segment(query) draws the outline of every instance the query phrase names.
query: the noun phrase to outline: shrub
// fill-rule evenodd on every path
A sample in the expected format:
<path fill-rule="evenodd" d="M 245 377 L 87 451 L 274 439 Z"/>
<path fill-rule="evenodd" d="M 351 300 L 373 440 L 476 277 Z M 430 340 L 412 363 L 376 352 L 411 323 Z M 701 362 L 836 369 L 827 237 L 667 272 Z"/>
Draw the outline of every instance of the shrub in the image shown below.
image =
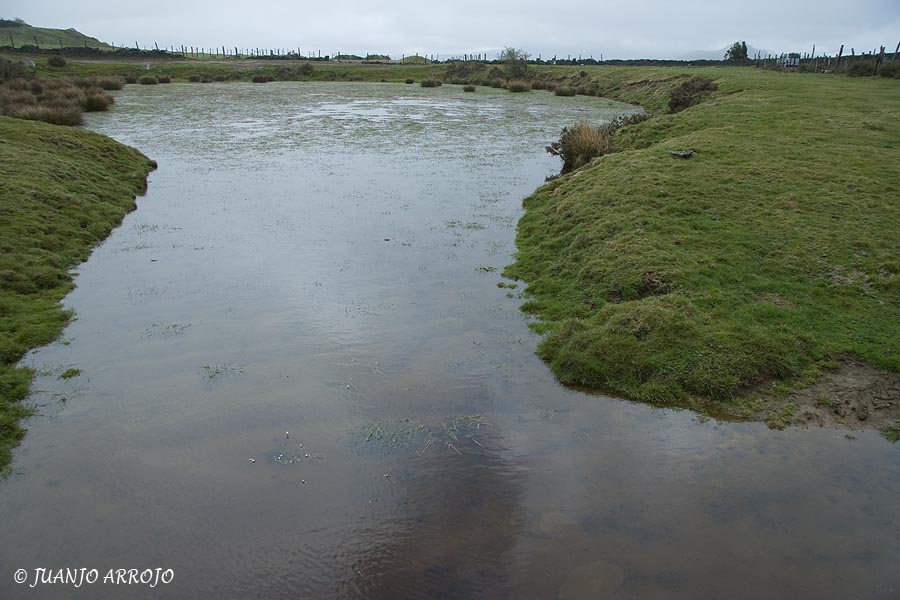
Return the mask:
<path fill-rule="evenodd" d="M 219 82 L 224 82 L 226 81 L 226 77 L 223 75 L 218 75 L 214 77 L 214 81 Z"/>
<path fill-rule="evenodd" d="M 427 79 L 420 82 L 421 87 L 425 87 L 427 88 L 434 87 L 438 87 L 442 85 L 442 81 L 436 80 Z"/>
<path fill-rule="evenodd" d="M 847 74 L 854 77 L 869 76 L 873 75 L 874 71 L 874 66 L 866 62 L 857 62 L 849 67 L 847 70 Z"/>
<path fill-rule="evenodd" d="M 126 75 L 125 78 L 125 83 L 128 84 L 134 84 L 138 83 L 138 77 L 134 75 Z"/>
<path fill-rule="evenodd" d="M 91 112 L 106 111 L 114 102 L 113 98 L 101 90 L 95 90 L 86 93 L 80 104 L 82 109 L 86 112 Z"/>
<path fill-rule="evenodd" d="M 168 76 L 159 76 L 158 75 L 157 80 L 159 84 L 167 84 L 171 83 L 171 78 Z"/>
<path fill-rule="evenodd" d="M 647 114 L 634 114 L 627 116 L 620 116 L 607 123 L 596 125 L 586 122 L 580 122 L 562 130 L 560 140 L 546 147 L 547 152 L 563 159 L 563 167 L 561 173 L 565 174 L 587 163 L 596 158 L 616 151 L 614 140 L 616 131 L 625 126 L 641 122 L 647 118 Z"/>
<path fill-rule="evenodd" d="M 66 66 L 67 62 L 63 56 L 55 55 L 48 58 L 48 65 L 52 67 L 60 68 Z"/>
<path fill-rule="evenodd" d="M 475 92 L 476 89 L 475 86 L 471 85 L 467 85 L 463 87 L 463 91 L 466 92 Z"/>
<path fill-rule="evenodd" d="M 545 148 L 550 155 L 559 156 L 563 161 L 562 173 L 567 173 L 589 162 L 594 158 L 608 154 L 614 151 L 613 139 L 616 128 L 612 123 L 596 125 L 586 122 L 579 122 L 562 130 L 560 140 Z"/>
<path fill-rule="evenodd" d="M 686 80 L 672 92 L 668 104 L 669 111 L 673 113 L 678 112 L 699 103 L 707 96 L 719 88 L 717 84 L 709 78 L 695 76 Z"/>
<path fill-rule="evenodd" d="M 4 86 L 8 89 L 18 91 L 30 91 L 31 85 L 28 80 L 24 79 L 17 78 L 6 82 Z"/>
<path fill-rule="evenodd" d="M 106 110 L 113 104 L 113 98 L 100 88 L 95 81 L 75 78 L 50 78 L 33 80 L 29 82 L 17 80 L 6 82 L 0 87 L 0 113 L 12 117 L 33 120 L 39 120 L 60 125 L 78 125 L 82 123 L 82 111 L 97 111 Z"/>
<path fill-rule="evenodd" d="M 26 105 L 37 105 L 37 98 L 31 92 L 20 90 L 15 90 L 2 87 L 0 90 L 0 113 L 4 114 L 8 114 L 7 109 L 11 109 L 14 107 Z"/>
<path fill-rule="evenodd" d="M 25 78 L 28 74 L 26 68 L 19 61 L 12 61 L 2 57 L 0 57 L 0 82 L 2 82 L 18 78 Z"/>
<path fill-rule="evenodd" d="M 503 86 L 503 82 L 500 78 L 495 78 L 490 81 L 490 87 L 495 88 L 502 88 Z"/>
<path fill-rule="evenodd" d="M 484 63 L 476 61 L 460 61 L 450 63 L 446 66 L 444 79 L 448 79 L 452 82 L 467 83 L 477 75 L 487 70 L 487 66 Z"/>
<path fill-rule="evenodd" d="M 252 82 L 255 83 L 265 83 L 269 81 L 269 79 L 266 75 L 257 74 L 252 76 Z"/>
<path fill-rule="evenodd" d="M 571 97 L 576 95 L 575 89 L 568 87 L 559 87 L 554 90 L 554 94 L 557 96 Z"/>
<path fill-rule="evenodd" d="M 189 82 L 200 82 L 202 78 L 198 75 L 191 75 L 187 78 Z"/>
<path fill-rule="evenodd" d="M 527 81 L 520 80 L 508 81 L 507 88 L 510 92 L 525 92 L 530 91 L 531 88 Z"/>
<path fill-rule="evenodd" d="M 138 81 L 142 85 L 156 85 L 158 82 L 157 78 L 153 76 L 141 76 Z"/>
<path fill-rule="evenodd" d="M 9 115 L 18 118 L 30 120 L 38 120 L 58 125 L 76 126 L 83 123 L 83 119 L 81 111 L 77 105 L 73 106 L 52 105 L 50 106 L 38 105 L 19 108 L 14 113 Z"/>
<path fill-rule="evenodd" d="M 890 62 L 882 65 L 882 66 L 879 72 L 879 75 L 886 77 L 900 78 L 900 62 Z"/>
<path fill-rule="evenodd" d="M 413 84 L 414 82 L 414 80 L 410 78 L 407 78 L 405 81 L 406 84 Z"/>
<path fill-rule="evenodd" d="M 91 80 L 94 85 L 104 90 L 119 90 L 123 88 L 125 84 L 125 79 L 121 77 L 110 76 L 106 77 L 96 77 Z"/>
<path fill-rule="evenodd" d="M 542 81 L 538 80 L 532 80 L 530 84 L 531 89 L 536 90 L 541 90 L 545 88 L 545 85 Z"/>

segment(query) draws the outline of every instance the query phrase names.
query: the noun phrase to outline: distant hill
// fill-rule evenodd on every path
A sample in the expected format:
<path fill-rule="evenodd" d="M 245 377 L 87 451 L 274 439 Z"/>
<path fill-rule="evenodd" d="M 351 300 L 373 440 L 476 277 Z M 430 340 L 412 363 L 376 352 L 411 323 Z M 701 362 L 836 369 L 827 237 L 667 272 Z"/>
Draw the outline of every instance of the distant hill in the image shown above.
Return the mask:
<path fill-rule="evenodd" d="M 108 50 L 112 50 L 111 46 L 96 39 L 85 35 L 72 28 L 64 30 L 38 27 L 34 27 L 18 19 L 0 19 L 0 46 L 11 46 L 20 47 L 26 45 L 36 46 L 47 49 L 65 47 L 88 47 Z"/>
<path fill-rule="evenodd" d="M 730 45 L 720 50 L 702 51 L 695 51 L 681 57 L 679 58 L 682 60 L 723 60 Z M 758 53 L 764 57 L 771 53 L 770 51 L 756 48 L 748 44 L 748 57 L 752 59 L 756 57 Z"/>

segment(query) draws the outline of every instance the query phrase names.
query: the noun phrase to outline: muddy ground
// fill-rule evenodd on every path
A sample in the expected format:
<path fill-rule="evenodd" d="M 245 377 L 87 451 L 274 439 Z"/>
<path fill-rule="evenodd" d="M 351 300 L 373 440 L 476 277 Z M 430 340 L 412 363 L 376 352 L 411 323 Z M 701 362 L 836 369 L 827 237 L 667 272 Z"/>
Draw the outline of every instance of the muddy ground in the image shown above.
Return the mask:
<path fill-rule="evenodd" d="M 764 399 L 762 407 L 756 415 L 773 426 L 817 426 L 857 429 L 878 429 L 894 440 L 900 433 L 900 373 L 880 370 L 855 359 L 844 359 L 835 370 L 826 373 L 816 383 L 777 399 L 773 398 Z"/>

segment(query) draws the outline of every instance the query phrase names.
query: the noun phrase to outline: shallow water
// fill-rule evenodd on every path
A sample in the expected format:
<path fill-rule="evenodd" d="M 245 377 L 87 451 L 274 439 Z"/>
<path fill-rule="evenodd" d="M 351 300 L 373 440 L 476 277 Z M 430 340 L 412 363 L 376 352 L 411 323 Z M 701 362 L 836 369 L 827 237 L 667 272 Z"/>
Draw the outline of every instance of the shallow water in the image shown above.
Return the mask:
<path fill-rule="evenodd" d="M 719 423 L 561 387 L 533 353 L 538 339 L 528 328 L 516 290 L 501 288 L 499 272 L 510 261 L 521 200 L 560 165 L 542 150 L 567 123 L 617 114 L 629 108 L 593 98 L 479 91 L 465 95 L 457 85 L 428 90 L 399 84 L 270 84 L 129 86 L 119 94 L 114 112 L 89 117 L 89 127 L 140 149 L 160 163 L 139 206 L 79 270 L 78 287 L 65 301 L 78 314 L 61 341 L 31 354 L 26 361 L 42 371 L 33 399 L 41 408 L 15 458 L 15 474 L 0 484 L 0 598 L 898 598 L 900 592 L 900 450 L 875 434 L 820 429 L 771 431 L 761 425 Z M 13 583 L 14 570 L 40 568 L 173 568 L 174 582 L 159 587 L 49 584 L 33 589 Z M 58 374 L 74 366 L 82 375 L 62 381 Z"/>

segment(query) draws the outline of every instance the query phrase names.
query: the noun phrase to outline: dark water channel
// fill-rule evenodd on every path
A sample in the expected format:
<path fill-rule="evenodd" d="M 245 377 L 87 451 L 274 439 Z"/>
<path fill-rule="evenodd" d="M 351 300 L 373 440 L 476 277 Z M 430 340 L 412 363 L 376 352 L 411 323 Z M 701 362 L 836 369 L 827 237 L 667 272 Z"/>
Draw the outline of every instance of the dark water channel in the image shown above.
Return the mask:
<path fill-rule="evenodd" d="M 119 94 L 114 112 L 90 117 L 89 127 L 136 147 L 160 163 L 139 206 L 79 270 L 78 287 L 65 301 L 78 314 L 62 340 L 27 357 L 41 372 L 33 399 L 41 408 L 16 456 L 14 475 L 0 483 L 0 598 L 667 598 L 900 598 L 900 448 L 873 434 L 824 429 L 772 431 L 758 424 L 726 424 L 562 388 L 540 362 L 515 289 L 497 287 L 511 256 L 521 200 L 559 166 L 542 148 L 567 124 L 629 109 L 593 98 L 433 89 L 397 84 L 266 84 L 131 86 Z M 12 572 L 40 568 L 173 568 L 169 585 L 16 585 Z M 81 369 L 78 378 L 58 379 L 67 368 Z"/>

